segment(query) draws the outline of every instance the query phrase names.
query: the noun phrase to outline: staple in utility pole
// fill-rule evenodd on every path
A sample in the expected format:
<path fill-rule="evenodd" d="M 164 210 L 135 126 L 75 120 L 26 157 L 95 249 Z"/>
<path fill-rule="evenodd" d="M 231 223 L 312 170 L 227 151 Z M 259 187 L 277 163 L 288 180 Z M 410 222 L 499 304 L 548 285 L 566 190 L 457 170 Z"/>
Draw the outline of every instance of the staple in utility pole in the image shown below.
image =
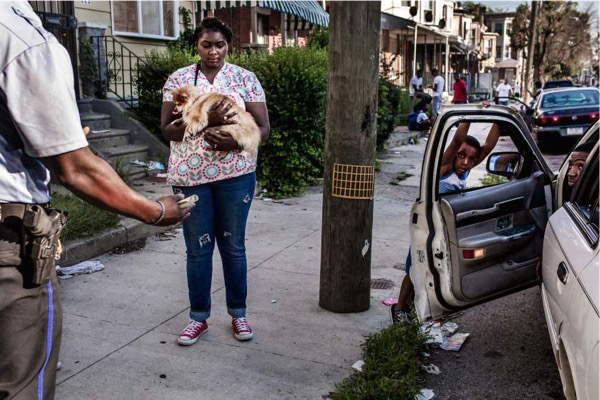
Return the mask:
<path fill-rule="evenodd" d="M 329 59 L 325 153 L 320 290 L 319 303 L 321 307 L 334 312 L 360 312 L 370 308 L 370 278 L 372 243 L 374 172 L 377 122 L 380 31 L 380 1 L 335 1 L 330 3 L 329 44 Z"/>

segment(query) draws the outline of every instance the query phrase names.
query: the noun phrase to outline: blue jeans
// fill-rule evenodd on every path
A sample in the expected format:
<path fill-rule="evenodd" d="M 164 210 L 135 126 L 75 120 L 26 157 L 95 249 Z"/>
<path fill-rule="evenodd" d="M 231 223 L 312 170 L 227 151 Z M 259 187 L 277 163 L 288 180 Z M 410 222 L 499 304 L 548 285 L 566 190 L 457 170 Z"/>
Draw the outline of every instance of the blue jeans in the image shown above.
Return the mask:
<path fill-rule="evenodd" d="M 436 117 L 441 107 L 441 100 L 442 102 L 441 96 L 436 96 L 432 98 L 432 117 Z"/>
<path fill-rule="evenodd" d="M 212 261 L 215 242 L 221 254 L 226 292 L 226 302 L 229 315 L 235 318 L 245 317 L 246 311 L 247 283 L 247 264 L 245 242 L 245 232 L 247 219 L 255 189 L 256 176 L 254 172 L 237 177 L 190 187 L 174 187 L 175 193 L 183 193 L 186 197 L 196 194 L 199 199 L 188 218 L 183 221 L 183 231 L 186 245 L 188 290 L 191 307 L 190 318 L 197 321 L 207 320 L 210 315 L 211 301 Z"/>

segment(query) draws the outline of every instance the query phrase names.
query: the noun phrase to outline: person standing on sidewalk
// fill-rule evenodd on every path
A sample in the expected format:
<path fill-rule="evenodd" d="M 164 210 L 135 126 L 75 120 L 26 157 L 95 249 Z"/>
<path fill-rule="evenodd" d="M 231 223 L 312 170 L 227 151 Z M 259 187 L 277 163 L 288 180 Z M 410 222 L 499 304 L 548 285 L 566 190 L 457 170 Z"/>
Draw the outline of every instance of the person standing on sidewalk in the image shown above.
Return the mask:
<path fill-rule="evenodd" d="M 454 76 L 455 81 L 453 87 L 454 94 L 453 97 L 453 104 L 467 104 L 467 86 L 465 81 L 461 77 L 459 73 L 455 73 Z"/>
<path fill-rule="evenodd" d="M 262 142 L 268 138 L 270 128 L 264 92 L 260 83 L 252 72 L 225 62 L 226 57 L 233 35 L 230 29 L 217 18 L 205 18 L 194 32 L 194 40 L 201 58 L 200 62 L 178 70 L 171 74 L 163 88 L 163 104 L 161 112 L 161 127 L 164 137 L 171 142 L 171 152 L 168 171 L 168 182 L 172 184 L 175 192 L 181 192 L 188 196 L 195 195 L 199 197 L 198 206 L 183 224 L 187 256 L 186 264 L 190 305 L 190 321 L 178 338 L 179 345 L 193 345 L 208 328 L 207 320 L 210 316 L 211 302 L 212 261 L 215 242 L 221 254 L 225 280 L 227 309 L 232 319 L 232 325 L 235 338 L 239 340 L 250 340 L 254 335 L 246 319 L 247 269 L 245 234 L 247 218 L 255 190 L 255 177 L 256 161 L 248 153 L 242 150 L 223 126 L 234 114 L 230 104 L 221 103 L 209 113 L 208 129 L 201 134 L 183 139 L 185 128 L 181 118 L 174 115 L 173 91 L 179 87 L 193 83 L 202 93 L 217 92 L 225 95 L 253 116 L 260 130 Z M 212 127 L 222 126 L 218 131 Z"/>
<path fill-rule="evenodd" d="M 509 95 L 510 97 L 512 91 L 512 87 L 509 85 L 507 80 L 506 79 L 500 83 L 497 88 L 497 92 L 498 104 L 506 106 L 509 104 Z"/>
<path fill-rule="evenodd" d="M 443 77 L 441 76 L 436 68 L 432 69 L 432 73 L 434 76 L 433 86 L 432 87 L 433 91 L 432 98 L 433 96 L 432 111 L 432 118 L 434 119 L 436 118 L 441 107 L 442 101 L 442 96 L 444 89 L 444 84 L 445 82 Z"/>
<path fill-rule="evenodd" d="M 518 80 L 515 84 L 514 89 L 514 96 L 518 98 L 520 98 L 521 89 L 521 85 L 519 81 Z"/>
<path fill-rule="evenodd" d="M 46 29 L 27 2 L 0 2 L 0 399 L 54 399 L 56 371 L 62 331 L 62 311 L 54 264 L 59 234 L 65 222 L 65 214 L 50 207 L 48 170 L 66 187 L 78 196 L 94 205 L 149 223 L 164 225 L 176 223 L 188 215 L 191 207 L 181 209 L 176 202 L 184 196 L 166 196 L 154 202 L 130 189 L 107 163 L 93 154 L 82 131 L 75 97 L 71 61 L 64 47 Z"/>
<path fill-rule="evenodd" d="M 409 103 L 410 111 L 413 112 L 414 103 L 415 94 L 422 91 L 422 86 L 423 82 L 422 77 L 422 70 L 417 70 L 415 75 L 411 78 L 409 86 Z"/>

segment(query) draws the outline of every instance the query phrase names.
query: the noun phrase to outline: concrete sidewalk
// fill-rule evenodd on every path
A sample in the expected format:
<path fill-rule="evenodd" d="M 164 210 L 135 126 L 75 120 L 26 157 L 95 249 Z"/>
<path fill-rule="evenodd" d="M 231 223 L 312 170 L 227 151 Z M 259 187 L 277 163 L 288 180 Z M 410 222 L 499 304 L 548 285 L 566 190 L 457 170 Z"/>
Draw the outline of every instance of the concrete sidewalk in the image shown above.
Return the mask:
<path fill-rule="evenodd" d="M 322 187 L 311 187 L 304 196 L 280 201 L 255 198 L 247 226 L 248 272 L 248 319 L 255 332 L 254 340 L 239 343 L 233 336 L 225 305 L 223 280 L 218 251 L 215 255 L 212 291 L 213 305 L 209 331 L 192 347 L 183 347 L 176 344 L 176 335 L 187 325 L 189 309 L 185 268 L 185 248 L 181 228 L 148 239 L 143 249 L 124 254 L 108 254 L 97 257 L 107 268 L 95 274 L 79 276 L 61 282 L 64 311 L 64 331 L 61 356 L 62 368 L 58 376 L 57 399 L 320 399 L 352 372 L 351 365 L 361 357 L 360 347 L 366 334 L 378 331 L 389 324 L 389 310 L 380 301 L 397 295 L 408 244 L 408 213 L 418 191 L 418 179 L 425 142 L 422 138 L 418 144 L 395 147 L 380 155 L 382 171 L 377 174 L 372 252 L 372 278 L 392 279 L 395 288 L 384 290 L 371 289 L 371 310 L 355 314 L 334 314 L 318 307 L 320 259 Z M 392 186 L 399 172 L 407 172 L 414 175 Z M 154 192 L 170 192 L 170 187 L 157 183 Z M 391 143 L 399 143 L 403 133 L 392 137 Z"/>

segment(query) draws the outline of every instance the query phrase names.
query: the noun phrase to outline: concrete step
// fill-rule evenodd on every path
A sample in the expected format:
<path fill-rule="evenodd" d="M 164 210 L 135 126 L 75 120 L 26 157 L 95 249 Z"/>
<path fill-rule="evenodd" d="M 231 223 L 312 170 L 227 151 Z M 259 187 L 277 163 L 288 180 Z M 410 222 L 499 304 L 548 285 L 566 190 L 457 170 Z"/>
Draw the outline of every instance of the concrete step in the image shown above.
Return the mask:
<path fill-rule="evenodd" d="M 93 107 L 92 103 L 94 99 L 92 98 L 83 98 L 78 100 L 77 99 L 77 104 L 80 114 L 88 113 L 92 113 L 93 111 Z"/>
<path fill-rule="evenodd" d="M 102 153 L 109 159 L 113 167 L 119 165 L 122 167 L 128 166 L 130 161 L 139 160 L 146 160 L 148 157 L 148 145 L 141 145 L 127 144 L 129 145 L 124 145 L 109 147 L 102 149 Z"/>
<path fill-rule="evenodd" d="M 101 151 L 106 148 L 130 144 L 130 131 L 122 129 L 107 129 L 105 130 L 91 131 L 87 137 L 89 143 L 95 148 Z"/>
<path fill-rule="evenodd" d="M 133 165 L 129 164 L 128 174 L 128 178 L 131 182 L 131 180 L 135 180 L 149 176 L 145 167 Z"/>
<path fill-rule="evenodd" d="M 97 130 L 106 130 L 111 128 L 111 119 L 110 115 L 106 114 L 96 113 L 84 113 L 80 115 L 80 119 L 82 123 L 82 126 L 89 126 L 92 131 Z"/>

